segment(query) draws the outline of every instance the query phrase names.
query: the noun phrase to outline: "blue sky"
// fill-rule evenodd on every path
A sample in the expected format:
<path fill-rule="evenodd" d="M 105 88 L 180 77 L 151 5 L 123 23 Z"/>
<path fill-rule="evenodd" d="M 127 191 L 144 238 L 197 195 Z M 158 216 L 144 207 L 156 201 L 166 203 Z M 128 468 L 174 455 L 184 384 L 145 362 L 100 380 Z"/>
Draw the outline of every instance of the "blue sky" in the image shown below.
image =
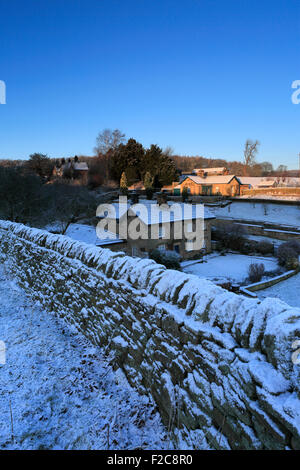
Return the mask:
<path fill-rule="evenodd" d="M 134 137 L 146 146 L 156 143 L 163 147 L 171 146 L 176 153 L 241 160 L 244 142 L 248 137 L 262 141 L 258 161 L 270 160 L 276 166 L 282 163 L 292 168 L 297 166 L 297 156 L 300 151 L 300 106 L 291 103 L 292 82 L 300 78 L 299 56 L 300 44 L 300 2 L 296 0 L 251 0 L 103 0 L 0 0 L 1 11 L 0 24 L 0 79 L 7 83 L 7 105 L 0 105 L 0 158 L 27 158 L 30 153 L 41 152 L 57 157 L 78 154 L 92 155 L 97 133 L 104 128 L 119 128 L 129 137 Z"/>

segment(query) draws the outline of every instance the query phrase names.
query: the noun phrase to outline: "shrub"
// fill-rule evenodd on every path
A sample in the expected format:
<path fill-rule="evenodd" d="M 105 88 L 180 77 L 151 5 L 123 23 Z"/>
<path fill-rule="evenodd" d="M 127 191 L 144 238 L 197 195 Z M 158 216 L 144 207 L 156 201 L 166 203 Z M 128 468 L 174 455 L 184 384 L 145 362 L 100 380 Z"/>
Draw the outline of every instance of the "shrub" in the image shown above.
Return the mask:
<path fill-rule="evenodd" d="M 299 264 L 298 259 L 300 251 L 300 246 L 299 242 L 296 241 L 298 240 L 292 240 L 281 244 L 277 250 L 276 257 L 277 255 L 278 262 L 280 266 L 284 266 L 288 269 L 296 269 L 296 268 Z"/>
<path fill-rule="evenodd" d="M 286 261 L 285 265 L 286 269 L 290 270 L 294 270 L 298 268 L 299 266 L 299 262 L 298 258 L 288 258 Z"/>
<path fill-rule="evenodd" d="M 262 278 L 265 272 L 265 268 L 263 263 L 251 263 L 248 269 L 248 275 L 250 282 L 255 283 L 255 282 L 259 282 Z"/>
<path fill-rule="evenodd" d="M 273 254 L 274 252 L 274 245 L 270 242 L 266 241 L 262 241 L 258 243 L 256 247 L 257 251 L 261 253 L 262 254 Z"/>
<path fill-rule="evenodd" d="M 179 270 L 181 269 L 180 264 L 180 260 L 181 258 L 179 254 L 174 251 L 170 251 L 154 249 L 150 252 L 149 257 L 158 263 L 164 265 L 166 268 Z"/>
<path fill-rule="evenodd" d="M 146 196 L 147 200 L 152 200 L 154 192 L 154 189 L 152 188 L 146 188 L 145 193 L 146 191 Z"/>
<path fill-rule="evenodd" d="M 247 239 L 245 239 L 241 244 L 240 248 L 240 252 L 243 254 L 251 254 L 256 252 L 257 250 L 257 244 L 255 241 Z"/>
<path fill-rule="evenodd" d="M 292 240 L 290 240 L 284 243 L 284 245 L 292 249 L 296 252 L 297 255 L 300 255 L 300 241 L 296 239 Z"/>
<path fill-rule="evenodd" d="M 104 181 L 104 161 L 100 159 L 96 159 L 98 160 L 92 162 L 89 167 L 88 174 L 88 186 L 93 189 L 103 185 Z"/>
<path fill-rule="evenodd" d="M 216 228 L 214 231 L 214 235 L 215 239 L 221 241 L 224 247 L 225 248 L 229 248 L 235 250 L 240 250 L 243 246 L 245 242 L 246 229 L 242 226 L 237 224 L 231 223 L 224 223 Z"/>
<path fill-rule="evenodd" d="M 136 192 L 132 192 L 130 196 L 131 203 L 134 204 L 138 204 L 139 202 L 139 196 Z"/>

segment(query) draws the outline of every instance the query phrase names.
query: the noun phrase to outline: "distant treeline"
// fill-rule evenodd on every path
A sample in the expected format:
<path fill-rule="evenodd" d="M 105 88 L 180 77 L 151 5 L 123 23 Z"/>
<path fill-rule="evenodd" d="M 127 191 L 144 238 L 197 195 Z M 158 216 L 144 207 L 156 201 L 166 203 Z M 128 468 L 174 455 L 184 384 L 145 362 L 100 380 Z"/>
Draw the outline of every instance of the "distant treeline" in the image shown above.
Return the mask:
<path fill-rule="evenodd" d="M 118 184 L 123 172 L 129 184 L 139 180 L 144 181 L 145 177 L 151 177 L 156 188 L 173 182 L 178 179 L 180 173 L 191 173 L 194 168 L 226 167 L 230 173 L 239 176 L 298 176 L 299 172 L 295 170 L 287 171 L 287 166 L 282 164 L 274 169 L 272 163 L 266 161 L 259 163 L 256 159 L 260 143 L 258 141 L 248 139 L 245 144 L 244 152 L 242 161 L 230 161 L 219 158 L 209 158 L 202 156 L 184 156 L 174 155 L 170 147 L 163 149 L 156 145 L 152 145 L 148 148 L 144 148 L 142 144 L 133 138 L 127 139 L 119 129 L 105 129 L 96 137 L 96 145 L 94 149 L 95 156 L 78 156 L 80 162 L 87 162 L 89 169 L 88 179 L 90 186 L 99 186 L 113 182 Z M 62 159 L 55 159 L 41 153 L 35 153 L 30 155 L 28 160 L 16 160 L 4 159 L 0 160 L 0 167 L 25 167 L 47 180 L 51 178 L 54 167 L 60 167 Z"/>
<path fill-rule="evenodd" d="M 234 174 L 240 176 L 246 174 L 249 176 L 298 176 L 299 171 L 295 170 L 287 170 L 286 165 L 281 165 L 275 170 L 270 162 L 255 163 L 250 166 L 246 166 L 243 162 L 237 161 L 228 161 L 224 159 L 208 158 L 201 156 L 183 156 L 173 155 L 172 158 L 173 159 L 177 169 L 181 172 L 190 172 L 196 168 L 203 168 L 224 167 L 228 168 L 230 174 Z"/>
<path fill-rule="evenodd" d="M 228 161 L 224 159 L 208 158 L 201 156 L 186 156 L 172 155 L 171 157 L 179 173 L 184 172 L 190 172 L 196 168 L 201 168 L 224 167 L 228 168 L 230 174 L 243 175 L 245 170 L 245 165 L 239 161 Z M 286 176 L 295 177 L 299 176 L 300 170 L 287 170 L 286 165 L 281 165 L 276 169 L 274 169 L 272 163 L 268 162 L 263 162 L 261 163 L 257 163 L 252 166 L 247 168 L 247 174 L 250 176 Z M 18 167 L 26 165 L 27 160 L 0 159 L 0 167 Z M 98 156 L 90 156 L 80 155 L 78 160 L 87 162 L 90 167 L 98 161 Z M 54 166 L 58 159 L 50 158 L 50 159 Z"/>

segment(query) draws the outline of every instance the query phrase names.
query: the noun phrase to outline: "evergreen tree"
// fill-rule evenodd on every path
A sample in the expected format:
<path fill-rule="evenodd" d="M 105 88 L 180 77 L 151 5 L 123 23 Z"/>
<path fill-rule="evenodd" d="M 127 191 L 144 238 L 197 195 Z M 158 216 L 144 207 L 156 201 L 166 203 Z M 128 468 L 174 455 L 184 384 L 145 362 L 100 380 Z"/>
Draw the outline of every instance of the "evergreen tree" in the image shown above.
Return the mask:
<path fill-rule="evenodd" d="M 126 172 L 127 180 L 130 184 L 131 183 L 136 180 L 141 180 L 141 175 L 140 171 L 141 167 L 141 162 L 144 155 L 144 150 L 143 146 L 134 139 L 130 138 L 126 144 L 120 144 L 116 149 L 113 154 L 112 158 L 111 173 L 112 178 L 119 181 L 123 172 Z"/>
<path fill-rule="evenodd" d="M 175 164 L 173 160 L 169 155 L 165 154 L 159 146 L 155 145 L 151 145 L 150 149 L 147 149 L 142 160 L 142 165 L 141 165 L 144 176 L 148 171 L 153 178 L 154 182 L 154 187 L 162 187 L 163 185 L 170 184 L 175 181 L 177 176 L 177 172 Z"/>
<path fill-rule="evenodd" d="M 144 178 L 144 185 L 146 193 L 147 199 L 152 199 L 153 193 L 153 185 L 154 179 L 151 175 L 149 171 L 147 171 Z"/>
<path fill-rule="evenodd" d="M 122 194 L 126 195 L 128 192 L 128 186 L 126 174 L 124 171 L 121 176 L 120 183 L 120 187 Z"/>
<path fill-rule="evenodd" d="M 148 171 L 147 171 L 144 178 L 144 185 L 145 189 L 149 189 L 148 188 L 152 189 L 153 187 L 153 183 L 154 179 L 150 172 Z"/>

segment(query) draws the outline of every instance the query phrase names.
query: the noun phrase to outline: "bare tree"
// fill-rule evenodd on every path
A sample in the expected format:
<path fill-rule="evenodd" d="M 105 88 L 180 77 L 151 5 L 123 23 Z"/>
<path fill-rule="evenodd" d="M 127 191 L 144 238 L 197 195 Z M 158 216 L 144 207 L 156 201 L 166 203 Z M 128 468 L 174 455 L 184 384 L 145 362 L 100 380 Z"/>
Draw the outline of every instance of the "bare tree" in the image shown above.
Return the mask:
<path fill-rule="evenodd" d="M 272 163 L 265 161 L 260 164 L 262 173 L 262 176 L 267 176 L 267 175 L 272 173 L 273 171 L 273 167 Z"/>
<path fill-rule="evenodd" d="M 174 149 L 170 146 L 166 146 L 163 150 L 163 153 L 168 156 L 171 157 L 172 157 L 174 153 Z"/>
<path fill-rule="evenodd" d="M 125 135 L 118 129 L 113 130 L 109 129 L 105 129 L 99 133 L 96 139 L 96 145 L 94 149 L 97 156 L 105 155 L 108 151 L 113 150 L 117 148 L 119 144 L 123 143 L 125 140 Z"/>
<path fill-rule="evenodd" d="M 254 141 L 247 139 L 244 150 L 244 176 L 246 176 L 246 174 L 249 170 L 255 163 L 256 154 L 258 153 L 258 148 L 260 144 L 259 140 Z"/>
<path fill-rule="evenodd" d="M 101 165 L 104 169 L 106 183 L 109 178 L 109 165 L 110 159 L 113 153 L 119 145 L 125 141 L 125 135 L 118 129 L 113 130 L 109 129 L 105 129 L 99 133 L 96 139 L 96 145 L 94 150 L 99 160 L 103 164 Z"/>

